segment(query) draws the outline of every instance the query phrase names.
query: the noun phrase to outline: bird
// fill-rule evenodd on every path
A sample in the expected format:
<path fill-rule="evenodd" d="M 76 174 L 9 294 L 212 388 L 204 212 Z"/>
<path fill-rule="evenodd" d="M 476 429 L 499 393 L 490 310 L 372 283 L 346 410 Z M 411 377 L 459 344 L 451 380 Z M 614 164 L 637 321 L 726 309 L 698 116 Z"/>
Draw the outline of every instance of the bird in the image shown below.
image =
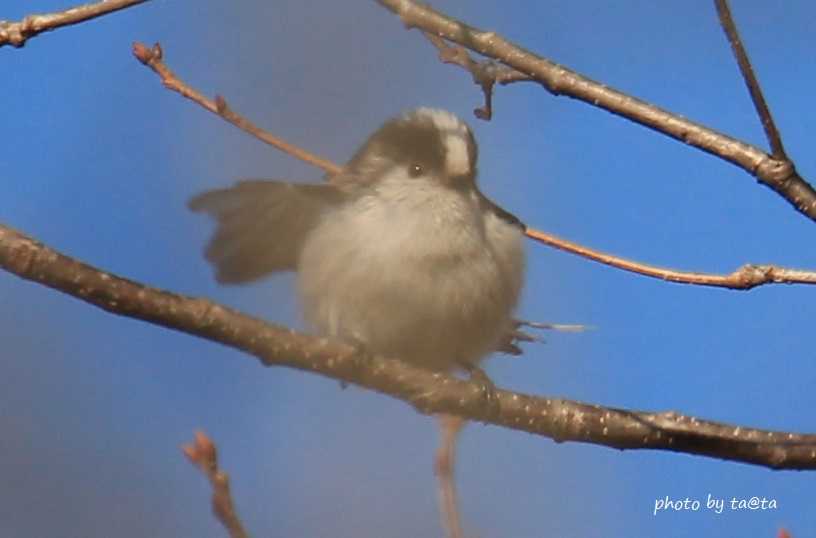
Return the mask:
<path fill-rule="evenodd" d="M 242 180 L 229 187 L 202 192 L 189 200 L 189 209 L 212 216 L 217 226 L 203 253 L 221 284 L 247 284 L 277 272 L 296 271 L 296 289 L 307 325 L 318 334 L 361 345 L 369 352 L 400 360 L 430 371 L 478 371 L 480 362 L 502 345 L 503 338 L 514 330 L 514 314 L 523 286 L 525 270 L 524 223 L 483 194 L 477 186 L 478 148 L 471 126 L 449 111 L 425 107 L 407 111 L 387 120 L 362 145 L 340 171 L 322 183 L 302 183 L 284 180 Z"/>

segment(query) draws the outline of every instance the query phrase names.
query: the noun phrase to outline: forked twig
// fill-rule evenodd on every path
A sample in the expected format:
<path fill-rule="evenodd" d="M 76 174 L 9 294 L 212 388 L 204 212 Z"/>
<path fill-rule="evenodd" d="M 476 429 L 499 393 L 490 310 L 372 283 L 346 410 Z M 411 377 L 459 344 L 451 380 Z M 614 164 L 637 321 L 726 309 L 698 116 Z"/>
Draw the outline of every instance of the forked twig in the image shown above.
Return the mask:
<path fill-rule="evenodd" d="M 493 88 L 496 83 L 507 84 L 514 82 L 528 82 L 532 80 L 529 76 L 516 70 L 493 61 L 478 61 L 472 58 L 464 47 L 449 45 L 444 39 L 428 32 L 422 33 L 439 52 L 440 62 L 457 65 L 471 73 L 474 82 L 481 87 L 485 100 L 484 106 L 474 109 L 474 114 L 477 118 L 489 121 L 492 117 L 493 110 L 492 106 Z"/>
<path fill-rule="evenodd" d="M 757 147 L 709 128 L 593 80 L 513 43 L 494 32 L 481 30 L 437 11 L 424 3 L 413 0 L 375 0 L 397 15 L 406 27 L 418 29 L 497 61 L 528 76 L 554 95 L 564 95 L 603 109 L 718 157 L 743 169 L 758 179 L 760 183 L 772 189 L 801 213 L 816 222 L 816 190 L 798 174 L 793 163 L 788 159 L 769 154 Z"/>

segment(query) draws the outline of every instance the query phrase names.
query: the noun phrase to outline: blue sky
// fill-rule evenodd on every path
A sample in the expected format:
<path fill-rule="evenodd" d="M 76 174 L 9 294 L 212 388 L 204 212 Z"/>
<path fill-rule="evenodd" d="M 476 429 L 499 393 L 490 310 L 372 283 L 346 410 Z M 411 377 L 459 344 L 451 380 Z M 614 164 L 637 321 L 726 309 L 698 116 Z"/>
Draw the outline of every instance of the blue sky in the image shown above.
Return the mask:
<path fill-rule="evenodd" d="M 1 110 L 7 131 L 0 149 L 0 221 L 91 264 L 153 286 L 204 296 L 285 325 L 301 327 L 290 274 L 247 287 L 218 287 L 200 254 L 212 225 L 184 208 L 187 198 L 199 191 L 253 176 L 318 181 L 320 172 L 276 152 L 161 87 L 155 76 L 130 56 L 130 43 L 161 41 L 170 67 L 206 94 L 219 93 L 259 125 L 340 163 L 386 118 L 416 105 L 443 107 L 470 119 L 479 141 L 482 190 L 530 225 L 617 255 L 688 270 L 726 272 L 748 262 L 813 268 L 812 224 L 740 169 L 589 106 L 527 84 L 498 89 L 492 123 L 471 118 L 481 96 L 466 74 L 436 61 L 432 47 L 373 2 L 202 2 L 158 2 L 32 39 L 24 49 L 0 48 L 4 80 Z M 223 536 L 209 512 L 207 486 L 178 450 L 200 427 L 218 442 L 246 525 L 256 536 L 440 536 L 431 463 L 436 440 L 435 423 L 401 402 L 300 372 L 264 368 L 234 350 L 94 309 L 74 299 L 0 272 L 0 455 L 0 534 L 7 536 Z M 528 345 L 522 359 L 494 358 L 486 367 L 497 384 L 508 389 L 642 410 L 676 410 L 708 419 L 769 429 L 812 432 L 816 363 L 812 349 L 815 289 L 782 285 L 741 292 L 674 285 L 634 276 L 531 243 L 522 318 L 596 326 L 586 334 L 547 334 L 545 344 Z M 811 473 L 780 471 L 668 452 L 626 451 L 545 439 L 489 426 L 470 425 L 460 445 L 459 485 L 465 528 L 477 536 L 772 536 L 783 526 L 799 537 L 814 528 Z M 566 2 L 433 2 L 440 9 L 504 36 L 583 74 L 764 148 L 762 133 L 710 2 Z M 736 2 L 734 13 L 789 151 L 804 178 L 816 178 L 811 145 L 813 78 L 812 30 L 816 5 L 793 0 L 780 9 L 763 2 Z M 652 513 L 656 499 L 704 499 L 773 497 L 778 508 L 762 511 Z M 67 7 L 70 1 L 6 1 L 0 8 L 0 20 Z"/>

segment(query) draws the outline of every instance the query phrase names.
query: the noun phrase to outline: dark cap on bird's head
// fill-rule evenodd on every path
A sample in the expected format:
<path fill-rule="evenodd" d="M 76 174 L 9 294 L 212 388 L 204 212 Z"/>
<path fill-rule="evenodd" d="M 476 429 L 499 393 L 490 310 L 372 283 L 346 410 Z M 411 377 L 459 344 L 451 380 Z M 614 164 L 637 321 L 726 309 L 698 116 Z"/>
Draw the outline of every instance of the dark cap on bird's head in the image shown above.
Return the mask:
<path fill-rule="evenodd" d="M 455 181 L 460 180 L 472 182 L 476 174 L 478 149 L 470 127 L 455 115 L 444 110 L 428 108 L 417 108 L 387 121 L 371 136 L 346 165 L 346 170 L 358 176 L 373 177 L 372 171 L 399 164 L 409 167 L 409 171 L 417 176 L 428 173 Z"/>

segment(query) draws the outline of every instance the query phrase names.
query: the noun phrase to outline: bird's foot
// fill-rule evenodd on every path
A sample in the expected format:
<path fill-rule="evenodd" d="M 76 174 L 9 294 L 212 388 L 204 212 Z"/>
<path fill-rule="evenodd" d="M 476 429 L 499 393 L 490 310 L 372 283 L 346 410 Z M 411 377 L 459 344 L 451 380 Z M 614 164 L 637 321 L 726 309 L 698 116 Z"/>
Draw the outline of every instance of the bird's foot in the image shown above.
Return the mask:
<path fill-rule="evenodd" d="M 478 366 L 471 364 L 467 364 L 462 367 L 468 372 L 470 381 L 479 385 L 479 389 L 483 402 L 484 409 L 488 417 L 494 418 L 498 416 L 501 410 L 500 403 L 496 386 L 483 369 Z"/>
<path fill-rule="evenodd" d="M 355 373 L 368 370 L 370 367 L 371 361 L 374 355 L 368 348 L 364 342 L 360 339 L 352 336 L 347 336 L 343 338 L 344 342 L 352 347 L 353 351 L 351 355 L 352 367 Z M 339 381 L 341 389 L 346 389 L 350 384 L 346 381 L 342 380 Z"/>

